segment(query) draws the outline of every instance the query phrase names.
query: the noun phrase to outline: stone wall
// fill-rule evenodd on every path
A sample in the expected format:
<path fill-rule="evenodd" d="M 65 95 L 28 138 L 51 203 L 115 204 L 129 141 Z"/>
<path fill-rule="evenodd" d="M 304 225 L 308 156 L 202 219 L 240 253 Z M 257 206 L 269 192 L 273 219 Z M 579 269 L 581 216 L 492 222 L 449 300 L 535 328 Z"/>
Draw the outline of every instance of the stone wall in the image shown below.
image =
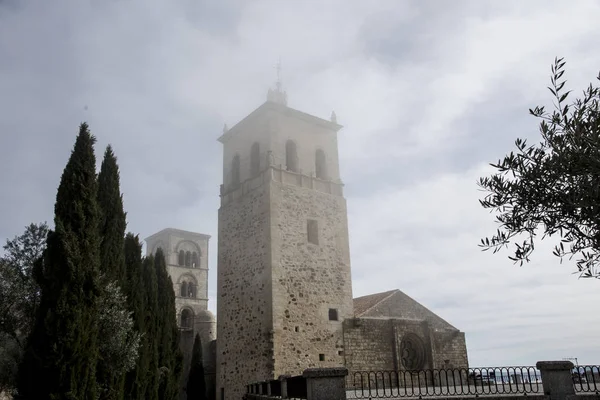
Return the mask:
<path fill-rule="evenodd" d="M 310 367 L 331 367 L 343 365 L 343 346 L 342 321 L 353 314 L 346 203 L 344 197 L 325 193 L 308 188 L 271 181 L 270 186 L 273 278 L 273 310 L 275 365 L 275 375 L 284 374 L 295 375 Z M 307 236 L 308 219 L 317 221 L 318 244 L 309 243 Z M 336 310 L 338 320 L 330 320 L 330 309 Z"/>
<path fill-rule="evenodd" d="M 344 321 L 344 328 L 345 364 L 349 371 L 349 378 L 352 378 L 352 372 L 357 371 L 368 371 L 379 370 L 392 371 L 396 369 L 394 350 L 393 331 L 393 327 L 389 320 L 383 319 L 369 319 L 354 318 Z"/>
<path fill-rule="evenodd" d="M 433 368 L 436 369 L 463 368 L 468 368 L 468 357 L 465 336 L 464 332 L 447 330 L 438 330 L 431 333 L 432 338 Z"/>
<path fill-rule="evenodd" d="M 227 398 L 241 398 L 245 389 L 244 384 L 273 378 L 273 351 L 270 252 L 270 225 L 268 184 L 256 189 L 235 201 L 221 207 L 219 211 L 218 267 L 217 334 L 217 399 L 222 389 Z"/>
<path fill-rule="evenodd" d="M 417 356 L 415 369 L 469 368 L 464 333 L 456 330 L 434 330 L 427 321 L 386 318 L 355 318 L 344 321 L 344 338 L 346 366 L 350 372 L 349 377 L 352 378 L 352 373 L 356 371 L 400 371 L 408 369 L 403 361 L 404 355 L 403 342 L 407 337 L 412 340 L 411 349 L 422 345 L 422 353 Z"/>

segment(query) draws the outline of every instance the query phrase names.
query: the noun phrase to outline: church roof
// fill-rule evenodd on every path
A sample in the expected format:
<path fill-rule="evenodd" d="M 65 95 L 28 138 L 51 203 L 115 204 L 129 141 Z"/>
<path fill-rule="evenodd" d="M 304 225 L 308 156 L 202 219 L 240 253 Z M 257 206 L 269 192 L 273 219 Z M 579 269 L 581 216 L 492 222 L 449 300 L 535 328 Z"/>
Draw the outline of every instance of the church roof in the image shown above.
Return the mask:
<path fill-rule="evenodd" d="M 395 318 L 415 320 L 425 320 L 431 323 L 434 328 L 439 329 L 444 329 L 459 330 L 423 305 L 418 302 L 400 290 L 393 290 L 355 298 L 353 302 L 355 317 L 374 318 Z"/>
<path fill-rule="evenodd" d="M 342 126 L 334 122 L 314 116 L 310 114 L 291 108 L 283 104 L 271 101 L 267 101 L 261 105 L 247 116 L 225 132 L 218 139 L 219 142 L 223 143 L 236 133 L 244 125 L 259 115 L 271 110 L 287 116 L 297 118 L 313 124 L 322 126 L 335 131 L 341 130 Z"/>
<path fill-rule="evenodd" d="M 394 289 L 394 290 L 378 293 L 373 294 L 360 297 L 353 299 L 353 301 L 355 316 L 360 316 L 398 291 L 398 289 Z"/>
<path fill-rule="evenodd" d="M 187 231 L 179 229 L 171 228 L 166 228 L 164 229 L 151 235 L 144 239 L 146 241 L 150 240 L 165 233 L 174 234 L 180 234 L 186 236 L 191 236 L 209 239 L 212 237 L 209 235 L 196 232 Z"/>

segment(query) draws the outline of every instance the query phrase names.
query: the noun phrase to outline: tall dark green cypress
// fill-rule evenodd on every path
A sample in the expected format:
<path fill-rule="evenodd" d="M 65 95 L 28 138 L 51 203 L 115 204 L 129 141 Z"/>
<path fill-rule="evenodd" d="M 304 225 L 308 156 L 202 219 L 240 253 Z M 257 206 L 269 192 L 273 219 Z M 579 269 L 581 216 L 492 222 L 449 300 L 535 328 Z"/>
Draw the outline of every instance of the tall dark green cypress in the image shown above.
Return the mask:
<path fill-rule="evenodd" d="M 179 396 L 179 390 L 182 368 L 182 355 L 179 346 L 179 331 L 177 324 L 175 306 L 175 297 L 172 280 L 168 274 L 166 267 L 166 263 L 163 251 L 159 248 L 156 252 L 154 259 L 158 286 L 159 330 L 159 364 L 162 372 L 160 381 L 159 392 L 159 399 L 164 400 L 176 400 Z"/>
<path fill-rule="evenodd" d="M 101 237 L 100 254 L 100 265 L 102 277 L 101 283 L 104 288 L 110 281 L 116 281 L 119 287 L 124 288 L 126 278 L 124 256 L 124 240 L 126 225 L 126 214 L 123 209 L 123 203 L 120 188 L 120 180 L 117 160 L 109 144 L 106 149 L 98 178 L 98 193 L 97 198 L 100 214 L 99 232 Z M 105 362 L 101 351 L 97 368 L 97 379 L 101 389 L 101 399 L 109 399 L 118 400 L 123 398 L 123 377 L 115 373 L 109 362 Z"/>
<path fill-rule="evenodd" d="M 100 250 L 101 270 L 108 280 L 112 281 L 117 280 L 120 287 L 123 287 L 126 279 L 123 248 L 126 225 L 126 213 L 124 212 L 120 184 L 119 170 L 116 158 L 109 144 L 106 149 L 98 178 L 98 194 L 97 198 L 100 211 L 100 223 L 101 245 Z"/>
<path fill-rule="evenodd" d="M 148 368 L 146 372 L 146 380 L 147 384 L 146 388 L 145 399 L 150 400 L 159 400 L 159 339 L 159 322 L 160 316 L 158 302 L 159 297 L 156 270 L 154 264 L 154 257 L 150 256 L 143 259 L 143 280 L 145 300 L 144 338 L 143 343 L 144 349 L 148 354 Z"/>
<path fill-rule="evenodd" d="M 193 346 L 190 371 L 188 377 L 186 392 L 187 396 L 187 400 L 206 400 L 206 388 L 203 364 L 202 345 L 199 334 L 196 334 Z"/>
<path fill-rule="evenodd" d="M 94 153 L 95 140 L 86 123 L 82 123 L 71 155 L 62 175 L 55 203 L 54 230 L 49 233 L 42 269 L 37 276 L 41 290 L 41 298 L 34 326 L 29 337 L 24 359 L 20 367 L 18 386 L 19 395 L 27 399 L 65 399 L 80 400 L 96 398 L 96 365 L 98 356 L 97 337 L 97 302 L 99 291 L 99 252 L 96 159 Z"/>
<path fill-rule="evenodd" d="M 134 323 L 134 327 L 136 331 L 144 333 L 142 340 L 142 344 L 139 349 L 139 355 L 135 369 L 127 373 L 125 384 L 124 395 L 125 399 L 138 400 L 145 400 L 148 383 L 148 373 L 150 362 L 150 346 L 147 345 L 152 339 L 146 331 L 146 317 L 149 297 L 146 292 L 147 289 L 145 284 L 146 274 L 142 262 L 142 245 L 139 240 L 138 236 L 128 233 L 125 239 L 124 249 L 127 281 L 124 289 L 128 299 L 128 307 L 133 313 Z"/>

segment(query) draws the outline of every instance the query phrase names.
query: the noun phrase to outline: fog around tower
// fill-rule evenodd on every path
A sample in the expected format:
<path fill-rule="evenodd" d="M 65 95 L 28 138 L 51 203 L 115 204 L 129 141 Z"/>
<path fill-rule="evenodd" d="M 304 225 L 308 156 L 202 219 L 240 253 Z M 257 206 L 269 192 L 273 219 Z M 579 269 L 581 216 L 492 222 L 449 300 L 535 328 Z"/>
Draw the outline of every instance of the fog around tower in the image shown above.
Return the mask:
<path fill-rule="evenodd" d="M 539 360 L 578 357 L 580 363 L 597 363 L 600 356 L 596 343 L 600 328 L 594 306 L 600 299 L 597 281 L 577 280 L 570 263 L 562 264 L 547 251 L 537 251 L 531 264 L 518 268 L 503 255 L 483 254 L 476 245 L 481 237 L 494 232 L 493 218 L 479 206 L 476 179 L 489 171 L 487 165 L 510 151 L 517 136 L 538 140 L 537 121 L 526 110 L 537 105 L 550 105 L 549 81 L 550 65 L 556 55 L 566 57 L 568 86 L 579 93 L 600 71 L 600 56 L 595 49 L 600 38 L 600 4 L 594 0 L 570 3 L 557 1 L 447 2 L 388 1 L 222 2 L 143 0 L 82 1 L 0 0 L 0 241 L 21 233 L 27 223 L 51 220 L 58 181 L 81 121 L 87 121 L 98 138 L 98 154 L 111 142 L 119 161 L 129 228 L 143 238 L 168 226 L 212 235 L 209 257 L 209 309 L 216 310 L 216 257 L 218 193 L 222 177 L 220 136 L 224 122 L 231 126 L 264 102 L 276 79 L 275 64 L 282 58 L 282 80 L 289 106 L 329 120 L 333 109 L 344 128 L 339 132 L 340 164 L 348 202 L 354 297 L 399 288 L 465 331 L 471 365 L 527 365 Z"/>

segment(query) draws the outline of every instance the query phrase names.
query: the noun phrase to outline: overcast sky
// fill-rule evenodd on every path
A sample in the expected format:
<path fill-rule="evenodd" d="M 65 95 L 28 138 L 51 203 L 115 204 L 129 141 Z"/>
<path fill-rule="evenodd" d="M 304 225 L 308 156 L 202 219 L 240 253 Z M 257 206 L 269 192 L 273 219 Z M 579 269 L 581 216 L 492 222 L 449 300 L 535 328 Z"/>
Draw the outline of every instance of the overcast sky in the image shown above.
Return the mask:
<path fill-rule="evenodd" d="M 333 109 L 344 128 L 339 135 L 341 169 L 348 201 L 354 296 L 400 288 L 466 333 L 471 366 L 530 365 L 539 360 L 578 357 L 580 363 L 600 363 L 599 281 L 577 279 L 572 262 L 561 265 L 551 254 L 552 241 L 538 249 L 531 264 L 518 268 L 503 254 L 481 253 L 478 239 L 495 231 L 494 218 L 479 206 L 476 178 L 490 172 L 487 165 L 512 150 L 515 137 L 538 139 L 537 122 L 526 110 L 552 102 L 548 90 L 550 66 L 555 56 L 566 57 L 568 86 L 579 94 L 600 71 L 600 1 L 586 1 L 332 1 L 67 0 L 0 0 L 0 241 L 21 233 L 29 222 L 52 221 L 56 189 L 81 121 L 88 121 L 97 139 L 98 167 L 105 146 L 111 142 L 119 160 L 129 230 L 146 237 L 168 226 L 212 235 L 210 261 L 210 309 L 216 310 L 216 247 L 222 148 L 216 140 L 226 122 L 230 127 L 265 101 L 267 91 L 276 79 L 274 65 L 281 56 L 289 106 L 327 119 Z"/>

